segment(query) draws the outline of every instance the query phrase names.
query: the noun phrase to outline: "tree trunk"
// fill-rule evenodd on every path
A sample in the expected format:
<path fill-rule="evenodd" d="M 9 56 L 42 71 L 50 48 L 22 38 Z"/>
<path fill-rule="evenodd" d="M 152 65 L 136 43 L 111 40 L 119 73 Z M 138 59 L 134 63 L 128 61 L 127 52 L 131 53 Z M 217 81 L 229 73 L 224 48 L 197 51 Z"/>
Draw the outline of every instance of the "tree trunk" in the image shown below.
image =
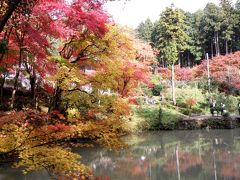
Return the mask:
<path fill-rule="evenodd" d="M 225 47 L 226 55 L 228 55 L 228 42 L 229 41 L 225 40 Z"/>
<path fill-rule="evenodd" d="M 216 32 L 214 32 L 214 37 L 215 51 L 215 56 L 217 56 L 218 52 L 217 41 Z"/>
<path fill-rule="evenodd" d="M 21 1 L 22 0 L 13 0 L 15 1 L 10 1 L 9 4 L 9 6 L 6 12 L 1 19 L 0 24 L 0 32 L 2 32 L 4 28 L 4 27 L 8 20 L 12 15 L 15 10 L 18 6 Z"/>
<path fill-rule="evenodd" d="M 160 62 L 160 67 L 163 67 L 164 69 L 164 61 L 161 57 Z"/>
<path fill-rule="evenodd" d="M 230 53 L 231 55 L 233 51 L 232 50 L 233 43 L 231 39 L 230 44 L 231 42 L 230 47 Z"/>
<path fill-rule="evenodd" d="M 34 74 L 30 75 L 29 82 L 30 80 L 31 93 L 31 97 L 33 101 L 35 100 L 35 96 L 36 82 L 36 74 L 34 66 L 33 68 L 33 73 Z"/>
<path fill-rule="evenodd" d="M 190 52 L 188 50 L 187 55 L 187 66 L 190 67 L 191 67 L 190 58 Z"/>
<path fill-rule="evenodd" d="M 52 99 L 48 109 L 48 113 L 49 113 L 53 110 L 58 108 L 59 102 L 60 100 L 61 90 L 60 88 L 57 83 L 57 88 L 56 86 L 55 91 Z"/>
<path fill-rule="evenodd" d="M 181 53 L 181 55 L 182 67 L 186 67 L 186 61 L 184 57 L 184 53 Z"/>
<path fill-rule="evenodd" d="M 10 36 L 12 32 L 13 26 L 11 26 L 10 29 L 6 29 L 4 35 L 3 39 L 1 40 L 5 40 L 7 43 L 8 45 L 9 40 L 9 36 Z M 2 62 L 4 57 L 6 53 L 7 52 L 2 52 L 0 58 L 0 64 Z"/>
<path fill-rule="evenodd" d="M 216 42 L 217 50 L 217 56 L 220 56 L 220 52 L 219 41 L 218 30 L 216 33 L 216 40 L 217 44 Z"/>
<path fill-rule="evenodd" d="M 211 59 L 213 59 L 213 52 L 214 54 L 213 49 L 213 42 L 211 40 Z"/>
<path fill-rule="evenodd" d="M 214 32 L 214 38 L 215 48 L 217 58 L 219 55 L 220 57 L 220 53 L 219 40 L 218 31 L 216 32 Z"/>
<path fill-rule="evenodd" d="M 180 68 L 182 64 L 181 61 L 181 53 L 179 51 L 178 58 L 178 64 Z"/>
<path fill-rule="evenodd" d="M 14 85 L 13 89 L 12 94 L 11 104 L 10 106 L 13 110 L 15 100 L 15 96 L 17 89 L 18 84 L 18 80 L 20 73 L 21 66 L 22 62 L 23 50 L 20 46 L 19 62 L 18 66 L 16 70 L 16 75 L 14 81 Z"/>
<path fill-rule="evenodd" d="M 175 79 L 174 74 L 175 76 L 174 69 L 174 64 L 172 64 L 171 73 L 172 87 L 172 97 L 173 105 L 176 105 L 175 91 Z"/>
<path fill-rule="evenodd" d="M 2 105 L 3 101 L 3 95 L 4 85 L 6 77 L 6 75 L 4 72 L 3 77 L 1 82 L 1 86 L 0 89 L 1 87 L 0 92 L 0 102 Z"/>

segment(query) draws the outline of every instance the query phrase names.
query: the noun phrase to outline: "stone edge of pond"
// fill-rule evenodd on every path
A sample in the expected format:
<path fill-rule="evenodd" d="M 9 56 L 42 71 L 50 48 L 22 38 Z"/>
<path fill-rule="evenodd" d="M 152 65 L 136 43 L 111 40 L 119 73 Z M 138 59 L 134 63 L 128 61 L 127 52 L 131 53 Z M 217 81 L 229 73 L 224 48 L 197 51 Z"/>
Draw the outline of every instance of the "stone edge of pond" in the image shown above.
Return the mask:
<path fill-rule="evenodd" d="M 240 126 L 240 116 L 227 117 L 219 116 L 201 116 L 197 117 L 187 117 L 180 119 L 176 122 L 175 127 L 173 130 L 188 130 L 207 129 L 230 129 L 239 128 Z"/>

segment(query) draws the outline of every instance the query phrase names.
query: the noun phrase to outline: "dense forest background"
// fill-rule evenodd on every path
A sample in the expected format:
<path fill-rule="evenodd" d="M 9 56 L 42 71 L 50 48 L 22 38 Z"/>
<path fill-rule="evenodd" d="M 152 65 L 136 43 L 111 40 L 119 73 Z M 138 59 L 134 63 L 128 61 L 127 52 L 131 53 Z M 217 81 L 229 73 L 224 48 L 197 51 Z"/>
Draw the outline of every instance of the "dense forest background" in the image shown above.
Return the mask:
<path fill-rule="evenodd" d="M 169 40 L 173 41 L 172 46 L 176 46 L 178 58 L 178 64 L 182 67 L 189 67 L 200 63 L 202 59 L 204 59 L 207 52 L 210 58 L 217 56 L 224 55 L 238 51 L 240 48 L 240 40 L 239 42 L 240 34 L 240 0 L 233 4 L 231 0 L 220 0 L 219 6 L 213 3 L 208 3 L 203 10 L 199 10 L 193 13 L 183 11 L 182 9 L 176 8 L 173 5 L 162 12 L 159 18 L 155 23 L 148 19 L 138 25 L 137 30 L 139 37 L 150 43 L 155 48 L 159 49 L 160 53 L 158 59 L 162 67 L 166 67 L 168 63 L 166 52 L 169 45 Z"/>

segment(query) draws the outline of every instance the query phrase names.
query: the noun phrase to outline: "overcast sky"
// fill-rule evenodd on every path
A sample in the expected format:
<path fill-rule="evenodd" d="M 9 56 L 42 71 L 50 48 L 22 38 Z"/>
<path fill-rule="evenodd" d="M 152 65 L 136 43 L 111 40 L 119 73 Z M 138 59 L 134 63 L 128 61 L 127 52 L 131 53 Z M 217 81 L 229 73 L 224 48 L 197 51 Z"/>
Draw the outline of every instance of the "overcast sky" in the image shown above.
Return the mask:
<path fill-rule="evenodd" d="M 123 0 L 120 1 L 108 2 L 105 8 L 113 18 L 115 22 L 120 24 L 123 25 L 127 25 L 131 27 L 136 28 L 140 22 L 144 21 L 145 20 L 149 17 L 153 22 L 158 19 L 161 12 L 163 10 L 172 3 L 177 7 L 181 8 L 186 11 L 193 12 L 194 12 L 199 9 L 203 9 L 208 2 L 212 2 L 218 5 L 219 4 L 219 0 L 170 0 L 131 0 L 127 2 Z M 237 0 L 232 0 L 234 4 Z"/>

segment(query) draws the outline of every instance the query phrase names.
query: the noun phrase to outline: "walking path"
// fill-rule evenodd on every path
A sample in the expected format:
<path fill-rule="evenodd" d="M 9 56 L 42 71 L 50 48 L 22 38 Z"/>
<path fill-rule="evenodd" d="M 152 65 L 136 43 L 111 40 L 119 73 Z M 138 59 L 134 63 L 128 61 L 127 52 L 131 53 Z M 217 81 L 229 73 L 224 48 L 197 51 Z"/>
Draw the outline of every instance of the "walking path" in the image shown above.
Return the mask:
<path fill-rule="evenodd" d="M 205 115 L 191 116 L 185 117 L 181 120 L 194 120 L 198 121 L 203 120 L 220 119 L 227 119 L 231 120 L 229 119 L 234 120 L 240 120 L 240 115 L 231 115 L 227 117 L 221 116 L 222 115 L 216 116 L 218 115 L 213 116 L 209 114 L 210 115 Z"/>

